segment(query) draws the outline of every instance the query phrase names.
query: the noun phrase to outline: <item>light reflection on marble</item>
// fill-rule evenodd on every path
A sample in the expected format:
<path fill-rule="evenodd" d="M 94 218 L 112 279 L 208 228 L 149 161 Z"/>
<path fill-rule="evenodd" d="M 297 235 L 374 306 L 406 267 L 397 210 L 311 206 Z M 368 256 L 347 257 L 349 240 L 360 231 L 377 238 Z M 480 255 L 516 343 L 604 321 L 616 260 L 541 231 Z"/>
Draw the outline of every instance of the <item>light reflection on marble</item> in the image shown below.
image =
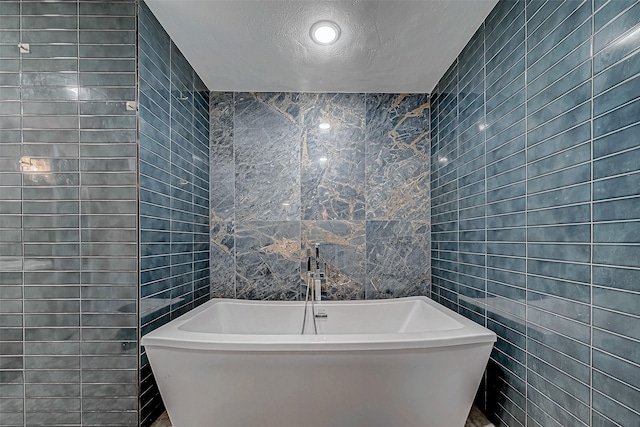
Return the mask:
<path fill-rule="evenodd" d="M 300 221 L 249 221 L 236 223 L 236 298 L 258 300 L 298 300 L 300 296 Z"/>
<path fill-rule="evenodd" d="M 367 259 L 367 282 L 365 291 L 367 299 L 404 297 L 405 296 L 428 295 L 430 279 L 430 224 L 421 222 L 397 221 L 366 221 Z"/>
<path fill-rule="evenodd" d="M 306 94 L 303 115 L 303 131 L 301 143 L 301 199 L 303 220 L 332 220 L 336 219 L 361 220 L 365 218 L 364 182 L 365 178 L 364 160 L 365 138 L 365 94 Z M 328 123 L 331 127 L 325 130 L 319 128 L 319 123 Z"/>
<path fill-rule="evenodd" d="M 301 95 L 294 93 L 238 93 L 235 99 L 235 127 L 234 131 L 235 145 L 235 194 L 236 220 L 276 220 L 285 221 L 300 220 L 300 139 L 301 135 L 300 114 Z"/>
<path fill-rule="evenodd" d="M 473 406 L 470 412 L 467 420 L 464 427 L 495 427 L 484 415 L 477 407 Z M 159 419 L 154 422 L 151 427 L 172 427 L 171 422 L 166 412 L 164 412 Z"/>
<path fill-rule="evenodd" d="M 343 300 L 362 299 L 364 295 L 365 263 L 365 230 L 364 221 L 351 222 L 345 221 L 302 221 L 302 279 L 305 280 L 306 264 L 306 250 L 310 249 L 313 257 L 315 253 L 315 244 L 319 245 L 321 259 L 325 264 L 327 279 L 322 291 L 322 300 Z M 306 287 L 303 288 L 302 297 L 306 295 Z"/>
<path fill-rule="evenodd" d="M 427 220 L 430 216 L 429 207 L 430 179 L 428 166 L 430 161 L 429 114 L 429 94 L 369 94 L 367 98 L 367 136 L 366 149 L 367 219 L 382 219 Z"/>

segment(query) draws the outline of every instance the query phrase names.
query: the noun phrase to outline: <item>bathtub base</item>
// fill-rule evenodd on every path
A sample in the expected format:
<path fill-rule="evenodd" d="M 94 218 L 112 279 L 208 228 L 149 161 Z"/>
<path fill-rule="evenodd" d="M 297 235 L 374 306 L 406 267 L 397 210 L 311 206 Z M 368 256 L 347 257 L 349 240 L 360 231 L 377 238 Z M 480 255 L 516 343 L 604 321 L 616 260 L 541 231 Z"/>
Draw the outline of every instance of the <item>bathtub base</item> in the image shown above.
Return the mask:
<path fill-rule="evenodd" d="M 269 354 L 187 351 L 156 347 L 150 361 L 152 365 L 174 367 L 169 375 L 155 368 L 157 381 L 173 427 L 436 427 L 463 427 L 470 409 L 493 343 L 485 343 L 446 348 L 366 352 L 366 357 L 360 352 L 274 352 Z M 193 371 L 194 366 L 199 368 L 196 376 Z"/>

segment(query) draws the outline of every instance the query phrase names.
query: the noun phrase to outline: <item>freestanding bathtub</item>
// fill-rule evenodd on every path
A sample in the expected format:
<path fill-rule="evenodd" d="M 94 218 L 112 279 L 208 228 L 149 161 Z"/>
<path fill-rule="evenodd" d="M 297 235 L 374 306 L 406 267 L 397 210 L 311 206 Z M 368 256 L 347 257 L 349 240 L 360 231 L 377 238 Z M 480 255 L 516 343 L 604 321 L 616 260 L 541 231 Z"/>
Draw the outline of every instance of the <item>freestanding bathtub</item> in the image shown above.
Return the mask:
<path fill-rule="evenodd" d="M 141 338 L 170 418 L 174 427 L 463 427 L 496 337 L 494 333 L 425 297 L 413 297 L 390 300 L 323 302 L 314 304 L 317 317 L 317 336 L 313 331 L 312 309 L 308 307 L 305 335 L 301 334 L 305 302 L 272 302 L 214 299 Z"/>

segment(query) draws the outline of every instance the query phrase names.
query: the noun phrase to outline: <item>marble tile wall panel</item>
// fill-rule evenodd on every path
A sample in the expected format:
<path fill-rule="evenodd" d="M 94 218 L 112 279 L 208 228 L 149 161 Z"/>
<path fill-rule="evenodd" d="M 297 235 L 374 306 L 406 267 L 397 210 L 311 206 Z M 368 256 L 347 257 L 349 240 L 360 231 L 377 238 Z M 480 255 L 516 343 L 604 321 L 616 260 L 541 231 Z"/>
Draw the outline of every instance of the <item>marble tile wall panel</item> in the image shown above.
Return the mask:
<path fill-rule="evenodd" d="M 212 92 L 210 98 L 211 139 L 210 160 L 210 181 L 211 266 L 211 296 L 220 298 L 225 297 L 233 298 L 235 294 L 235 240 L 234 231 L 235 209 L 235 168 L 234 145 L 234 122 L 235 108 L 233 92 Z"/>
<path fill-rule="evenodd" d="M 210 197 L 211 201 L 211 222 L 230 221 L 235 220 L 235 168 L 234 145 L 234 92 L 212 92 L 210 98 L 211 141 L 210 158 L 211 169 L 210 178 L 212 192 Z"/>
<path fill-rule="evenodd" d="M 303 129 L 301 153 L 301 199 L 303 220 L 365 220 L 365 193 L 364 184 L 365 164 L 364 160 L 365 140 L 365 94 L 304 94 Z M 319 128 L 320 123 L 330 124 L 330 129 L 324 130 Z"/>
<path fill-rule="evenodd" d="M 230 221 L 212 221 L 211 224 L 210 248 L 211 252 L 211 297 L 216 298 L 234 298 L 236 294 L 236 254 L 235 250 L 236 240 L 234 223 Z"/>
<path fill-rule="evenodd" d="M 302 133 L 301 119 L 302 95 L 295 93 L 238 93 L 235 97 L 235 116 L 233 133 L 235 154 L 235 220 L 252 221 L 258 220 L 275 221 L 283 221 L 300 220 L 300 141 Z"/>
<path fill-rule="evenodd" d="M 301 244 L 300 239 L 300 221 L 237 221 L 235 232 L 236 258 L 236 298 L 260 300 L 298 300 L 300 296 L 300 266 L 299 257 Z"/>
<path fill-rule="evenodd" d="M 320 255 L 321 263 L 327 276 L 326 283 L 322 288 L 322 299 L 339 300 L 362 299 L 364 295 L 364 283 L 366 271 L 365 258 L 365 221 L 302 221 L 302 279 L 306 281 L 307 261 L 307 249 L 311 251 L 311 257 L 315 259 L 315 249 L 317 244 Z M 306 285 L 303 286 L 306 293 Z"/>
<path fill-rule="evenodd" d="M 368 94 L 366 100 L 367 135 L 365 163 L 366 175 L 366 219 L 371 220 L 427 220 L 425 212 L 428 212 L 430 179 L 429 174 L 430 133 L 429 128 L 429 97 L 426 93 L 421 95 L 391 94 Z"/>
<path fill-rule="evenodd" d="M 634 356 L 640 337 L 633 326 L 639 324 L 637 279 L 640 271 L 637 226 L 639 222 L 638 162 L 639 50 L 637 43 L 627 43 L 640 29 L 640 1 L 608 1 L 542 2 L 500 1 L 434 90 L 432 98 L 432 150 L 433 298 L 495 331 L 498 336 L 477 403 L 497 425 L 518 426 L 578 425 L 583 426 L 635 425 L 640 423 L 640 412 L 635 404 L 640 388 L 640 369 Z"/>
<path fill-rule="evenodd" d="M 212 182 L 211 237 L 212 295 L 258 299 L 297 299 L 305 294 L 301 274 L 305 269 L 306 250 L 319 243 L 321 252 L 326 261 L 329 279 L 323 290 L 323 297 L 333 299 L 371 298 L 423 294 L 428 287 L 430 270 L 429 235 L 429 95 L 413 95 L 274 93 L 215 93 L 211 93 L 212 140 Z M 383 260 L 367 260 L 368 223 L 381 215 L 383 204 L 385 217 L 395 221 L 393 228 L 402 235 L 383 249 L 381 240 L 376 243 L 378 250 L 395 252 L 398 263 L 423 259 L 411 268 L 398 269 Z M 297 277 L 292 275 L 289 246 L 298 243 Z M 368 209 L 369 197 L 381 201 L 375 212 Z M 381 287 L 380 293 L 366 286 L 368 279 Z M 408 246 L 425 244 L 420 254 Z M 320 130 L 319 123 L 330 123 L 330 130 Z M 369 163 L 368 149 L 375 150 L 374 159 Z M 287 250 L 283 251 L 280 239 L 286 239 Z M 371 166 L 372 179 L 367 178 L 367 165 Z M 258 248 L 279 248 L 278 252 L 267 250 Z"/>
<path fill-rule="evenodd" d="M 373 220 L 366 223 L 366 255 L 367 271 L 366 294 L 367 299 L 390 298 L 410 296 L 428 295 L 430 282 L 430 226 L 428 222 L 398 221 L 385 221 Z"/>

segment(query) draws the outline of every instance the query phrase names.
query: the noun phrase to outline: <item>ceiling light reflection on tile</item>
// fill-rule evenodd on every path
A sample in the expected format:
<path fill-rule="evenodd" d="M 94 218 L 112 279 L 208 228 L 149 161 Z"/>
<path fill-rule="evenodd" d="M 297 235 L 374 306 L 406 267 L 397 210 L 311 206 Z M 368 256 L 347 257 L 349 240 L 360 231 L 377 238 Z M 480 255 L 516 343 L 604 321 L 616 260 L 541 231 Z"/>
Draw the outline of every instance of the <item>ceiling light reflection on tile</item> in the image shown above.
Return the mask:
<path fill-rule="evenodd" d="M 331 127 L 330 123 L 326 122 L 321 122 L 318 126 L 320 133 L 327 133 L 330 131 Z"/>

